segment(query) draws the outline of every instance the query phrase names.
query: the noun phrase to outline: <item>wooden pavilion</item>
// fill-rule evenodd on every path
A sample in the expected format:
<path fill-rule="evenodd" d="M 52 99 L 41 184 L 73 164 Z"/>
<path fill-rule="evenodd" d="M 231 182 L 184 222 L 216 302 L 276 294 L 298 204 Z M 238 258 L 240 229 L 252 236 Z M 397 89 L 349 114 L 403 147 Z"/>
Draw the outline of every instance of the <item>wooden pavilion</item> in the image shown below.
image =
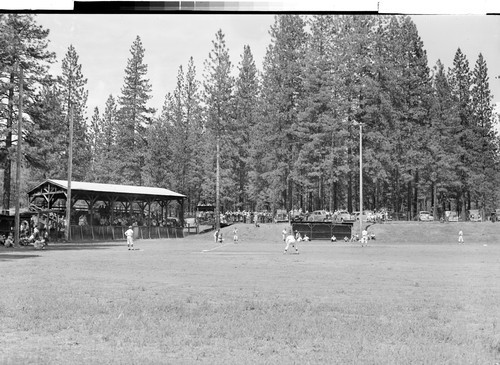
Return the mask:
<path fill-rule="evenodd" d="M 184 201 L 187 196 L 162 188 L 85 182 L 71 181 L 71 214 L 70 230 L 72 239 L 110 239 L 122 238 L 124 230 L 120 227 L 132 224 L 131 220 L 126 222 L 119 219 L 119 225 L 115 219 L 119 216 L 140 217 L 140 221 L 133 224 L 137 227 L 137 236 L 143 238 L 156 238 L 182 235 L 182 228 L 184 224 Z M 30 209 L 40 212 L 65 214 L 67 197 L 68 184 L 67 180 L 60 180 L 48 179 L 30 190 L 28 194 Z M 171 202 L 178 202 L 177 219 L 167 218 L 168 209 Z M 107 224 L 102 224 L 95 220 L 96 216 L 102 218 L 104 212 Z M 78 211 L 84 217 L 86 222 L 78 221 Z M 169 222 L 168 227 L 163 226 L 161 222 Z M 171 225 L 172 221 L 178 221 L 177 225 Z M 154 219 L 151 213 L 154 207 Z"/>

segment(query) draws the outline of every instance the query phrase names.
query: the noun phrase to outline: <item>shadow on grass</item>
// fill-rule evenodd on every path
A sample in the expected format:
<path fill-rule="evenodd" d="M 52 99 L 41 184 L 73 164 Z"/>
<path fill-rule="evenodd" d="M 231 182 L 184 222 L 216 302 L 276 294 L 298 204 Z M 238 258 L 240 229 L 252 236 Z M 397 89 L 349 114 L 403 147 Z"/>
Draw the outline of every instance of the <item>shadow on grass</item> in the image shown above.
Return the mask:
<path fill-rule="evenodd" d="M 0 249 L 0 261 L 5 260 L 21 258 L 38 257 L 40 256 L 36 254 L 27 254 L 30 253 L 37 252 L 58 251 L 81 250 L 104 250 L 116 247 L 122 246 L 118 244 L 100 243 L 52 243 L 39 250 L 38 250 L 31 246 L 22 246 L 18 247 L 4 248 Z"/>
<path fill-rule="evenodd" d="M 54 244 L 50 244 L 43 249 L 46 251 L 55 251 L 76 250 L 94 250 L 111 249 L 109 248 L 124 246 L 119 244 L 93 243 L 56 243 Z"/>

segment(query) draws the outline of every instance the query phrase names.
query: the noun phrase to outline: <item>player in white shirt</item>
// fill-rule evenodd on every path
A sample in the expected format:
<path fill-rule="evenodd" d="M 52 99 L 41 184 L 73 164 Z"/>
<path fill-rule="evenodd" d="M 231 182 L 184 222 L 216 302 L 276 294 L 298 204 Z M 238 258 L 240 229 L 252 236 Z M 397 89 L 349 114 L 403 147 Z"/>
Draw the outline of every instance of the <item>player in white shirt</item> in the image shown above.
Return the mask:
<path fill-rule="evenodd" d="M 367 245 L 368 237 L 368 233 L 366 229 L 365 228 L 362 232 L 361 243 L 362 248 L 363 246 Z"/>
<path fill-rule="evenodd" d="M 290 246 L 294 247 L 297 254 L 299 253 L 298 250 L 298 240 L 291 234 L 287 236 L 285 242 L 286 242 L 286 246 L 284 252 L 284 254 L 286 254 Z"/>
<path fill-rule="evenodd" d="M 127 231 L 125 231 L 125 235 L 127 238 L 127 244 L 128 250 L 134 250 L 133 241 L 133 236 L 134 232 L 132 228 L 132 226 L 129 226 Z"/>

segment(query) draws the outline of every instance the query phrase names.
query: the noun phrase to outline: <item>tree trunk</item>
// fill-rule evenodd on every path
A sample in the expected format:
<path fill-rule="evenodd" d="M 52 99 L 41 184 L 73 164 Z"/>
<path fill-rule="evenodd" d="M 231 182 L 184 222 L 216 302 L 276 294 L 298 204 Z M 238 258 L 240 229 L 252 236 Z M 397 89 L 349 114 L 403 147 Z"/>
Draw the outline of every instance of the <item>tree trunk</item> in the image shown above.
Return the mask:
<path fill-rule="evenodd" d="M 416 170 L 415 175 L 414 186 L 413 205 L 413 216 L 415 217 L 417 216 L 418 208 L 418 187 L 419 177 L 418 170 Z"/>
<path fill-rule="evenodd" d="M 410 179 L 407 184 L 407 220 L 411 220 L 412 218 L 412 184 Z"/>
<path fill-rule="evenodd" d="M 350 170 L 348 173 L 348 178 L 347 197 L 347 210 L 351 213 L 353 212 L 353 208 L 352 185 L 352 173 Z"/>
<path fill-rule="evenodd" d="M 9 89 L 8 98 L 8 109 L 7 122 L 6 127 L 7 133 L 5 141 L 5 146 L 7 153 L 4 166 L 3 197 L 3 207 L 4 211 L 8 211 L 10 207 L 11 189 L 11 157 L 10 150 L 12 146 L 12 129 L 14 114 L 14 105 L 13 101 L 14 97 L 14 73 L 10 73 L 10 84 L 13 86 Z"/>

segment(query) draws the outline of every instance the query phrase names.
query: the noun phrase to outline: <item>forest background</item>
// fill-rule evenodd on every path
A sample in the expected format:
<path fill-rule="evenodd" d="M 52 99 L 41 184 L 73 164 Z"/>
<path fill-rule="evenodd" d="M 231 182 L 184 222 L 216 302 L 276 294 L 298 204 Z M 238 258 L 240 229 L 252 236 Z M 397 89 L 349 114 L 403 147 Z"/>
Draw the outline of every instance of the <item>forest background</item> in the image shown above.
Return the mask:
<path fill-rule="evenodd" d="M 250 45 L 245 45 L 237 66 L 232 63 L 223 30 L 214 34 L 211 50 L 200 74 L 192 57 L 177 69 L 176 87 L 167 92 L 161 110 L 151 107 L 152 87 L 145 58 L 146 51 L 139 33 L 130 47 L 120 93 L 101 101 L 103 106 L 89 111 L 87 82 L 77 50 L 71 44 L 62 58 L 49 50 L 50 31 L 37 23 L 37 16 L 32 14 L 0 14 L 0 182 L 3 210 L 13 206 L 19 99 L 19 65 L 23 70 L 22 145 L 23 149 L 21 197 L 26 208 L 26 191 L 47 178 L 67 179 L 69 113 L 72 109 L 74 125 L 73 180 L 164 187 L 187 195 L 187 212 L 195 212 L 198 202 L 215 202 L 216 141 L 220 141 L 221 169 L 221 203 L 224 210 L 326 209 L 355 211 L 359 205 L 359 123 L 363 123 L 363 207 L 374 210 L 387 209 L 398 218 L 414 218 L 419 210 L 432 210 L 437 217 L 445 210 L 455 210 L 464 216 L 469 209 L 482 209 L 484 214 L 500 206 L 499 137 L 493 127 L 498 117 L 494 112 L 486 61 L 480 53 L 473 65 L 458 47 L 451 66 L 447 68 L 439 61 L 431 67 L 416 25 L 409 16 L 334 15 L 305 16 L 288 14 L 276 15 L 269 31 L 270 39 L 261 70 L 257 68 Z M 59 60 L 63 73 L 54 75 L 49 65 Z"/>

